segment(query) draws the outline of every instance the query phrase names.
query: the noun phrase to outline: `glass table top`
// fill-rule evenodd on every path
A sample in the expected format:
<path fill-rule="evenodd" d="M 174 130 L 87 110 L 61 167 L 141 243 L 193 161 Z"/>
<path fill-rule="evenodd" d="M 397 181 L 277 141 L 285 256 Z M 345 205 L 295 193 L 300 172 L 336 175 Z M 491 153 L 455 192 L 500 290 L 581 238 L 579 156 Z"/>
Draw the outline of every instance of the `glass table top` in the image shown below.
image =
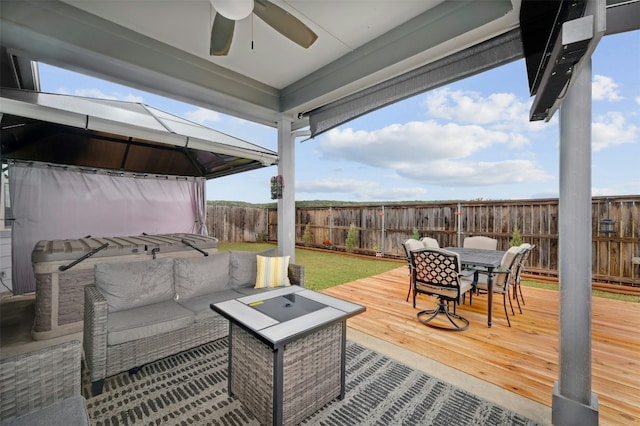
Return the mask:
<path fill-rule="evenodd" d="M 288 321 L 302 316 L 326 307 L 327 305 L 304 297 L 294 293 L 288 294 L 249 303 L 249 306 L 258 311 L 280 322 Z"/>

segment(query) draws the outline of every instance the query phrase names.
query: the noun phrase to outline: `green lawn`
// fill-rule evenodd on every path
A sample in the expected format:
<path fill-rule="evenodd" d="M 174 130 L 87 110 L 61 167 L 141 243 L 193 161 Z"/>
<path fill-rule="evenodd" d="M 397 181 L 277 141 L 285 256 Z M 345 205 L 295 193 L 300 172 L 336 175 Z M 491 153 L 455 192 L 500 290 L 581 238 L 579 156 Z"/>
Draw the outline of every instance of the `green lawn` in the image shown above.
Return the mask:
<path fill-rule="evenodd" d="M 342 252 L 315 250 L 296 248 L 296 263 L 305 266 L 305 287 L 315 290 L 319 290 L 353 281 L 404 266 L 402 262 L 388 260 L 371 257 L 346 255 Z M 219 243 L 219 251 L 237 250 L 250 251 L 261 251 L 276 246 L 270 243 Z M 594 290 L 593 296 L 640 303 L 640 296 L 632 296 Z M 521 285 L 554 290 L 558 290 L 558 286 L 554 284 L 523 280 Z"/>
<path fill-rule="evenodd" d="M 296 248 L 296 263 L 305 266 L 305 287 L 315 290 L 320 290 L 384 272 L 403 266 L 401 262 L 379 259 L 374 257 L 368 258 L 364 256 L 348 256 L 343 253 Z M 219 243 L 218 251 L 236 250 L 259 251 L 266 249 L 273 248 L 274 244 L 264 243 Z"/>

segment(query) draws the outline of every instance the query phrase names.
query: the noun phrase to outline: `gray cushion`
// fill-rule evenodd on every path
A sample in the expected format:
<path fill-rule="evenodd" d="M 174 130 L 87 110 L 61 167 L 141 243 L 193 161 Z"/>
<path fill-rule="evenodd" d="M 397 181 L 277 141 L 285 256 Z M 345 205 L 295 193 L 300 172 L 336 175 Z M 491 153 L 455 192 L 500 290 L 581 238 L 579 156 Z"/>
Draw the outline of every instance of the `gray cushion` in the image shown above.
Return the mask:
<path fill-rule="evenodd" d="M 15 426 L 67 426 L 71 425 L 76 426 L 90 425 L 89 417 L 86 406 L 85 398 L 79 395 L 76 395 L 50 405 L 46 407 L 29 413 L 1 424 Z"/>
<path fill-rule="evenodd" d="M 259 255 L 268 257 L 277 256 L 277 249 L 273 248 L 260 252 L 234 251 L 230 251 L 230 274 L 231 278 L 230 283 L 230 287 L 249 286 L 253 287 L 255 285 L 257 272 L 257 261 L 256 256 Z"/>
<path fill-rule="evenodd" d="M 215 291 L 222 290 L 229 284 L 230 278 L 229 272 L 230 252 L 221 252 L 204 257 L 190 258 L 176 258 L 174 262 L 175 286 L 175 291 L 179 298 L 190 298 Z"/>
<path fill-rule="evenodd" d="M 95 265 L 95 284 L 104 296 L 109 307 L 109 312 L 115 312 L 172 299 L 174 295 L 173 280 L 173 259 L 168 258 L 129 263 L 101 263 Z"/>
<path fill-rule="evenodd" d="M 145 338 L 163 333 L 172 331 L 189 326 L 194 322 L 194 314 L 172 300 L 109 314 L 109 318 L 107 328 L 107 341 L 108 345 L 114 345 Z"/>
<path fill-rule="evenodd" d="M 244 295 L 239 292 L 231 289 L 219 291 L 213 293 L 201 295 L 190 299 L 179 299 L 178 302 L 180 305 L 194 313 L 196 322 L 197 321 L 217 315 L 210 307 L 210 303 L 216 303 L 241 297 Z"/>

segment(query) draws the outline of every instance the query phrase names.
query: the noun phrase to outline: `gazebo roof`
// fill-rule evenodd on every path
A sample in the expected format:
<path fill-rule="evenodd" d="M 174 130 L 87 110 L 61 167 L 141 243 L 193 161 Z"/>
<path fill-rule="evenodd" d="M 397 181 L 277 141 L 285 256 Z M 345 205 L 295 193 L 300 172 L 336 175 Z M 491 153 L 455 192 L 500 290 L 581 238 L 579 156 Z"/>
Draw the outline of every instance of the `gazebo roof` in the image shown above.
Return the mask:
<path fill-rule="evenodd" d="M 147 174 L 194 176 L 213 178 L 271 165 L 277 162 L 278 156 L 272 151 L 141 103 L 128 102 L 8 89 L 1 89 L 0 111 L 2 115 L 2 132 L 0 139 L 4 159 L 36 161 Z"/>

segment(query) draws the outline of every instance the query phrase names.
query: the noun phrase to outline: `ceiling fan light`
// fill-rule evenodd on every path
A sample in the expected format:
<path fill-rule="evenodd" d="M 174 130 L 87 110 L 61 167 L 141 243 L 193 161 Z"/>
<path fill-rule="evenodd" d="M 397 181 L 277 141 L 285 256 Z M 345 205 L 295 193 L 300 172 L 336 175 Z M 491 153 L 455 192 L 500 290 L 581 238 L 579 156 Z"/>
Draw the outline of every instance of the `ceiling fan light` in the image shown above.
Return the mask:
<path fill-rule="evenodd" d="M 209 0 L 216 11 L 225 17 L 232 20 L 242 20 L 251 14 L 253 10 L 254 4 L 254 0 Z"/>

